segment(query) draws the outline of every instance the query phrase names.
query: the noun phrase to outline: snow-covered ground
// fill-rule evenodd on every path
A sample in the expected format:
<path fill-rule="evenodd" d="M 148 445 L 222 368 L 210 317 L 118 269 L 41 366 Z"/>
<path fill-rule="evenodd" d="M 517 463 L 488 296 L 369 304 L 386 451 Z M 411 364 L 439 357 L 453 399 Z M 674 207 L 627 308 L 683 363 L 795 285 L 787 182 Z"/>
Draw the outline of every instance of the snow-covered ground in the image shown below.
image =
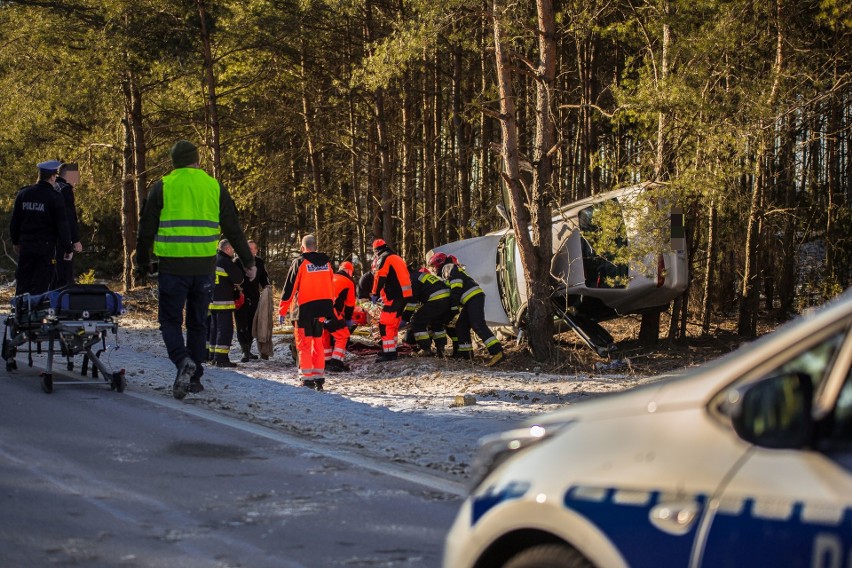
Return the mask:
<path fill-rule="evenodd" d="M 527 417 L 557 409 L 595 395 L 622 390 L 642 382 L 644 378 L 625 374 L 597 374 L 593 376 L 542 374 L 533 369 L 526 371 L 487 368 L 480 362 L 461 362 L 409 356 L 387 363 L 374 363 L 375 353 L 347 354 L 351 372 L 327 374 L 325 392 L 317 392 L 298 386 L 297 369 L 290 353 L 291 336 L 283 333 L 274 335 L 275 351 L 271 359 L 240 364 L 237 369 L 205 368 L 203 393 L 188 396 L 183 402 L 207 409 L 380 459 L 426 467 L 460 481 L 466 476 L 480 437 L 510 428 Z M 157 324 L 144 317 L 122 316 L 117 336 L 108 337 L 109 350 L 101 357 L 112 369 L 126 369 L 127 390 L 149 392 L 170 398 L 175 369 L 167 357 Z M 232 360 L 240 355 L 233 349 Z"/>

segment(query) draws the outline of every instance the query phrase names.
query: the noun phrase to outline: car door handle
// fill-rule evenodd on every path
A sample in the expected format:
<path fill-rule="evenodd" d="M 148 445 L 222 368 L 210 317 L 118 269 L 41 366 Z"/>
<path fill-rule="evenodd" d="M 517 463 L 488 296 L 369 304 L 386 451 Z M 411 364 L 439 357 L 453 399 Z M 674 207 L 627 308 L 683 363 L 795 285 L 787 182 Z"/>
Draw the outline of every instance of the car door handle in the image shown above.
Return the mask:
<path fill-rule="evenodd" d="M 662 503 L 655 506 L 650 510 L 649 517 L 652 524 L 660 530 L 666 533 L 680 536 L 689 532 L 699 516 L 700 508 L 699 502 L 691 501 L 684 502 L 674 502 Z"/>

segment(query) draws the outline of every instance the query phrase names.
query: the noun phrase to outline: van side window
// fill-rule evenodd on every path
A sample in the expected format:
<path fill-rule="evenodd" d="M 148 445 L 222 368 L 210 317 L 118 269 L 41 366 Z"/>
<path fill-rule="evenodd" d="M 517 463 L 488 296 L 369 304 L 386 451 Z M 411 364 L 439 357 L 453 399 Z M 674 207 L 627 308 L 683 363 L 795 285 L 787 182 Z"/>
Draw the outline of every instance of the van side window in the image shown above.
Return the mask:
<path fill-rule="evenodd" d="M 578 214 L 585 281 L 587 287 L 596 288 L 623 288 L 627 285 L 628 265 L 617 258 L 621 250 L 627 246 L 626 230 L 622 212 L 617 200 L 610 200 L 581 209 Z M 618 227 L 614 230 L 604 233 L 599 220 L 606 216 L 606 225 Z"/>

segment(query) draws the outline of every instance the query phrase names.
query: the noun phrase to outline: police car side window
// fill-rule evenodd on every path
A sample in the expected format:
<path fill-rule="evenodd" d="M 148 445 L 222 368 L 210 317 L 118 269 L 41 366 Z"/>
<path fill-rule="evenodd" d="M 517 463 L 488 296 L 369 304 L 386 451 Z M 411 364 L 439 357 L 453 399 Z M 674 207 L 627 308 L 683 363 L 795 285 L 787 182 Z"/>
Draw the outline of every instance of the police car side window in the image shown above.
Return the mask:
<path fill-rule="evenodd" d="M 805 373 L 811 377 L 816 390 L 828 375 L 831 369 L 831 365 L 845 337 L 845 331 L 833 335 L 780 366 L 764 376 L 775 376 L 784 374 Z"/>
<path fill-rule="evenodd" d="M 843 452 L 852 452 L 852 369 L 850 369 L 845 382 L 839 394 L 835 408 L 830 431 L 827 436 L 830 441 L 832 449 Z"/>

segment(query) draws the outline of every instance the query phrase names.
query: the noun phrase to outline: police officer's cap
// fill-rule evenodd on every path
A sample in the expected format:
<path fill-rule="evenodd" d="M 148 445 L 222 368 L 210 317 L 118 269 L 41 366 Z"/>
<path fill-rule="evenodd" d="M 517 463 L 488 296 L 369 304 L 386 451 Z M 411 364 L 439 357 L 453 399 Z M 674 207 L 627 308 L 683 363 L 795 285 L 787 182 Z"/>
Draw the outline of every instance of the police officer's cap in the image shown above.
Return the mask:
<path fill-rule="evenodd" d="M 45 161 L 37 164 L 37 167 L 41 170 L 56 172 L 62 164 L 62 162 L 57 160 L 48 160 L 50 161 Z"/>

